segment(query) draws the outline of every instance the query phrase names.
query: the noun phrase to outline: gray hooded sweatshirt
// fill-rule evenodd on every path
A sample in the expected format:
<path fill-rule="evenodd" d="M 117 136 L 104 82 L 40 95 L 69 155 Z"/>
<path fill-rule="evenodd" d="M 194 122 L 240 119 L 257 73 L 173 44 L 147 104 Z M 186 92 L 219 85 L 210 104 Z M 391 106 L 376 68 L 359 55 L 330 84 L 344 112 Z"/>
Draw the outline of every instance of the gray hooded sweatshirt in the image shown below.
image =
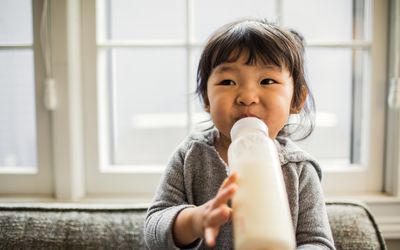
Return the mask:
<path fill-rule="evenodd" d="M 149 249 L 179 249 L 175 244 L 173 238 L 173 227 L 175 219 L 181 210 L 190 207 L 199 206 L 214 198 L 227 175 L 227 166 L 213 146 L 220 133 L 214 129 L 205 132 L 192 134 L 179 146 L 169 162 L 163 175 L 153 201 L 148 210 L 145 222 L 145 241 Z M 335 249 L 327 215 L 323 194 L 320 183 L 321 175 L 320 167 L 316 161 L 287 138 L 278 137 L 276 142 L 290 206 L 291 215 L 298 249 Z M 221 227 L 214 249 L 233 249 L 232 224 L 230 221 Z M 209 249 L 202 239 L 199 239 L 185 249 Z"/>

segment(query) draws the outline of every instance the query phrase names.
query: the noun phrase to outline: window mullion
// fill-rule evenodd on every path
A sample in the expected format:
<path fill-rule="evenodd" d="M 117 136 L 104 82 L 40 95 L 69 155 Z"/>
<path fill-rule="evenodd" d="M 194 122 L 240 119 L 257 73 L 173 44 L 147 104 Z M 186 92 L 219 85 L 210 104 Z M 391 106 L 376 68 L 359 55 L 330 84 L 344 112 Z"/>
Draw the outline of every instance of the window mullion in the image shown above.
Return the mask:
<path fill-rule="evenodd" d="M 52 50 L 53 75 L 56 82 L 58 96 L 61 104 L 52 113 L 51 119 L 52 127 L 52 142 L 54 150 L 53 161 L 54 159 L 54 175 L 55 195 L 58 200 L 76 200 L 84 196 L 85 190 L 83 175 L 84 171 L 84 163 L 82 111 L 82 100 L 81 59 L 81 26 L 80 18 L 81 2 L 77 0 L 51 1 L 51 39 L 53 43 Z"/>
<path fill-rule="evenodd" d="M 321 48 L 352 48 L 356 49 L 357 48 L 366 49 L 370 49 L 372 45 L 371 42 L 367 41 L 361 41 L 355 40 L 357 41 L 343 42 L 331 42 L 321 41 L 311 40 L 306 42 L 306 46 L 308 47 Z"/>
<path fill-rule="evenodd" d="M 104 48 L 111 47 L 115 48 L 116 47 L 128 48 L 133 47 L 143 47 L 147 48 L 152 47 L 183 47 L 187 45 L 187 42 L 183 40 L 133 40 L 135 41 L 129 40 L 123 40 L 125 41 L 117 40 L 111 40 L 109 41 L 101 41 L 97 43 L 98 47 Z"/>
<path fill-rule="evenodd" d="M 0 50 L 4 50 L 19 49 L 32 49 L 33 47 L 33 45 L 28 43 L 29 44 L 14 44 L 0 45 Z"/>
<path fill-rule="evenodd" d="M 276 0 L 276 23 L 279 25 L 283 25 L 283 3 L 282 1 L 284 0 Z"/>
<path fill-rule="evenodd" d="M 390 102 L 399 102 L 400 100 L 394 100 L 399 97 L 397 91 L 400 86 L 394 86 L 396 83 L 400 85 L 400 31 L 399 33 L 400 25 L 400 5 L 399 1 L 391 1 L 391 6 L 390 21 L 391 25 L 390 36 L 389 61 L 389 73 L 388 82 L 389 87 L 388 96 L 388 103 L 386 137 L 386 160 L 385 191 L 398 197 L 400 196 L 400 157 L 399 159 L 400 151 L 400 115 L 399 108 L 396 104 Z M 395 95 L 393 100 L 390 100 L 391 95 Z"/>
<path fill-rule="evenodd" d="M 363 62 L 369 58 L 363 56 L 366 51 L 352 47 L 352 97 L 351 134 L 350 155 L 350 163 L 360 163 L 362 154 L 361 147 L 362 149 L 362 136 L 361 129 L 363 128 L 362 124 L 363 102 L 363 89 L 364 85 L 368 85 L 366 81 Z M 353 40 L 360 41 L 365 39 L 365 33 L 364 24 L 369 21 L 365 19 L 367 15 L 364 10 L 366 9 L 365 2 L 358 0 L 353 0 Z"/>

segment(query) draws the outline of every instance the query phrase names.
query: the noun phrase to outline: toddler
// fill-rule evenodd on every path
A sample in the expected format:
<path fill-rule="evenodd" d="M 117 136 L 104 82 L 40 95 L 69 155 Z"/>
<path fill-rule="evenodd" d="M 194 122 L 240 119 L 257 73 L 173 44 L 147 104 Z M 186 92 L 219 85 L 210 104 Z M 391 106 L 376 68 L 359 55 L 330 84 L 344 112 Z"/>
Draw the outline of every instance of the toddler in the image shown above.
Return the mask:
<path fill-rule="evenodd" d="M 237 190 L 236 173 L 229 174 L 229 163 L 227 159 L 227 151 L 231 142 L 230 131 L 235 122 L 244 117 L 257 117 L 268 125 L 269 137 L 275 140 L 284 177 L 298 249 L 334 249 L 333 242 L 320 183 L 321 169 L 314 159 L 295 145 L 289 138 L 301 130 L 305 138 L 311 133 L 314 125 L 314 106 L 313 99 L 305 78 L 304 67 L 304 48 L 301 36 L 295 32 L 278 27 L 263 20 L 247 19 L 227 24 L 213 34 L 206 45 L 200 59 L 197 76 L 197 92 L 204 105 L 205 111 L 209 113 L 214 126 L 208 130 L 190 135 L 178 148 L 167 165 L 154 199 L 148 210 L 145 223 L 145 242 L 150 249 L 204 249 L 210 247 L 217 249 L 233 249 L 231 210 L 229 202 Z M 289 117 L 294 115 L 299 118 L 297 126 L 289 124 Z"/>

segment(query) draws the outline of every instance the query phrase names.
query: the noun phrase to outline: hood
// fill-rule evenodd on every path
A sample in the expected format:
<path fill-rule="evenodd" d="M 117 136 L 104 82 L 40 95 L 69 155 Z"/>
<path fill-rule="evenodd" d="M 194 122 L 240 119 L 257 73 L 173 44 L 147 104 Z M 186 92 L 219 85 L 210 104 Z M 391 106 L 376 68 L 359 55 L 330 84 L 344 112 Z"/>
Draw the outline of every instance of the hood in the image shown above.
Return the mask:
<path fill-rule="evenodd" d="M 310 162 L 314 167 L 321 181 L 322 175 L 322 173 L 321 168 L 319 164 L 315 159 L 315 158 L 310 155 L 295 144 L 293 141 L 286 137 L 277 137 L 275 141 L 275 143 L 277 146 L 279 157 L 280 162 L 282 166 L 283 166 L 289 163 L 297 163 L 305 161 Z"/>

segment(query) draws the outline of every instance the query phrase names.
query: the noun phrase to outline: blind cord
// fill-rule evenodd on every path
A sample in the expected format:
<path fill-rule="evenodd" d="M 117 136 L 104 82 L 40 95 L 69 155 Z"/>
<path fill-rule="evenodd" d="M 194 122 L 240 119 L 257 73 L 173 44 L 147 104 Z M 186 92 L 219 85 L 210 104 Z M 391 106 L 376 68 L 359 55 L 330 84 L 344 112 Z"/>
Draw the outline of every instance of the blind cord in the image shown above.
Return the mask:
<path fill-rule="evenodd" d="M 44 104 L 47 110 L 52 111 L 56 109 L 58 100 L 57 101 L 56 83 L 53 77 L 52 67 L 51 60 L 51 50 L 49 38 L 49 28 L 48 17 L 49 7 L 48 0 L 44 0 L 41 18 L 40 33 L 40 44 L 41 52 L 44 64 L 45 77 L 44 82 Z"/>

